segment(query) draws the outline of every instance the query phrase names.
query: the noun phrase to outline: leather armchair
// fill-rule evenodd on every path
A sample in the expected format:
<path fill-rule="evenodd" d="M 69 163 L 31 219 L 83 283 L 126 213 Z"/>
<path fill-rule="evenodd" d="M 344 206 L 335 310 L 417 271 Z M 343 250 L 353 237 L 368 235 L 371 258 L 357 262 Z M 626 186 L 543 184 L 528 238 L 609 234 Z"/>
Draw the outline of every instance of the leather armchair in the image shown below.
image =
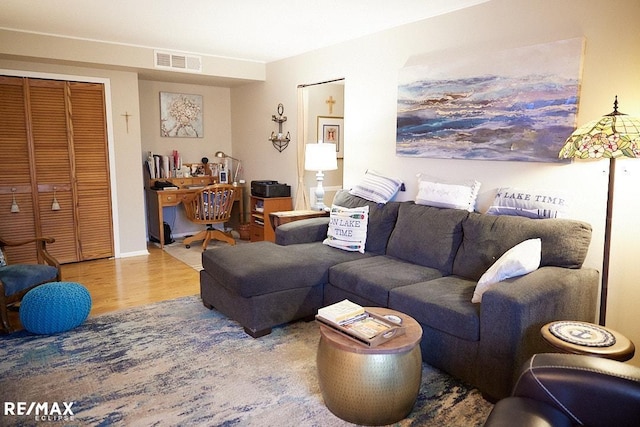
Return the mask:
<path fill-rule="evenodd" d="M 516 426 L 523 427 L 556 426 L 637 426 L 640 422 L 640 368 L 620 362 L 591 356 L 551 353 L 534 355 L 525 365 L 510 397 L 500 400 L 494 407 L 485 424 L 491 427 Z"/>

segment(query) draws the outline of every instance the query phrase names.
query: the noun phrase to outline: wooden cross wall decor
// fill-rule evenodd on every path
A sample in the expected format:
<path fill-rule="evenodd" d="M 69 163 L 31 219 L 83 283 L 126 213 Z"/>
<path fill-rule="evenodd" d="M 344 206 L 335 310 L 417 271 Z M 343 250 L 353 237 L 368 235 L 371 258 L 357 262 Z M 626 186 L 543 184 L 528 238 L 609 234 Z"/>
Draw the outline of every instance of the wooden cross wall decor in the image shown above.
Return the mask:
<path fill-rule="evenodd" d="M 129 131 L 129 118 L 132 117 L 128 112 L 124 112 L 126 113 L 121 115 L 124 117 L 125 117 L 126 127 L 126 131 L 128 135 Z"/>
<path fill-rule="evenodd" d="M 336 102 L 332 97 L 331 95 L 330 97 L 325 101 L 327 105 L 328 103 L 329 109 L 329 114 L 333 114 L 333 106 Z"/>

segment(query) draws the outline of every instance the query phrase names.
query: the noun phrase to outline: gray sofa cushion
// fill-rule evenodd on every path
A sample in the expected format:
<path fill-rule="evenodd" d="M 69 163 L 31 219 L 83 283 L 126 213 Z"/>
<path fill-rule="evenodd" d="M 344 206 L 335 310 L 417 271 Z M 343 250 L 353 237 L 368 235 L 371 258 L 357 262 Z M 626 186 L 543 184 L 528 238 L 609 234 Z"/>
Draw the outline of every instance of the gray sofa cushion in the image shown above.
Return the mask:
<path fill-rule="evenodd" d="M 591 226 L 585 222 L 563 219 L 534 219 L 512 216 L 497 216 L 472 213 L 462 222 L 464 238 L 456 255 L 453 267 L 453 274 L 468 278 L 477 281 L 488 268 L 501 256 L 508 250 L 522 241 L 533 238 L 542 238 L 542 253 L 541 266 L 556 266 L 568 268 L 580 268 L 586 256 L 591 238 Z"/>
<path fill-rule="evenodd" d="M 291 289 L 310 287 L 326 283 L 328 279 L 328 268 L 335 264 L 369 256 L 355 252 L 346 252 L 326 246 L 319 242 L 302 244 L 290 246 L 283 246 L 270 242 L 262 241 L 249 244 L 226 247 L 222 250 L 212 250 L 203 252 L 202 259 L 203 268 L 211 275 L 217 278 L 222 285 L 229 290 L 245 298 Z"/>
<path fill-rule="evenodd" d="M 327 236 L 329 217 L 321 217 L 319 218 L 313 218 L 295 221 L 278 226 L 275 231 L 275 243 L 281 245 L 288 245 L 323 241 Z"/>
<path fill-rule="evenodd" d="M 462 240 L 462 230 L 461 223 L 469 213 L 463 210 L 447 209 L 418 205 L 412 202 L 403 202 L 399 208 L 396 226 L 391 235 L 387 249 L 387 255 L 393 256 L 412 263 L 437 269 L 444 275 L 451 274 L 454 257 Z"/>
<path fill-rule="evenodd" d="M 389 296 L 389 308 L 408 314 L 422 324 L 462 339 L 470 341 L 478 341 L 480 337 L 480 304 L 471 304 L 471 299 L 476 282 L 455 276 L 446 276 L 426 282 L 414 284 L 397 288 L 391 290 Z"/>
<path fill-rule="evenodd" d="M 378 204 L 350 194 L 345 189 L 337 193 L 333 200 L 333 204 L 344 207 L 351 208 L 365 206 L 369 206 L 369 213 L 367 237 L 365 247 L 365 251 L 378 255 L 384 254 L 386 250 L 389 237 L 395 226 L 398 213 L 399 202 L 391 202 L 384 204 Z"/>
<path fill-rule="evenodd" d="M 343 263 L 333 266 L 329 272 L 329 281 L 333 286 L 364 297 L 376 304 L 384 307 L 388 306 L 388 295 L 390 289 L 409 284 L 433 279 L 442 276 L 437 270 L 410 263 L 388 256 L 381 255 Z"/>

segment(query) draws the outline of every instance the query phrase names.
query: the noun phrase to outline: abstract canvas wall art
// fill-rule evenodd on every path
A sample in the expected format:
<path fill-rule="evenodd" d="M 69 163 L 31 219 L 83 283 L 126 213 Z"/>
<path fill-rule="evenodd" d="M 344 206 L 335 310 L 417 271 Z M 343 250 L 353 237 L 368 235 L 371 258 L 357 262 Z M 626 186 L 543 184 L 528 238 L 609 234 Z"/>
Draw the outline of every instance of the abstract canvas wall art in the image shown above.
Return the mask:
<path fill-rule="evenodd" d="M 584 41 L 578 38 L 550 43 L 500 51 L 448 57 L 441 55 L 423 59 L 421 63 L 403 68 L 399 73 L 396 154 L 400 156 L 463 159 L 552 162 L 559 162 L 558 153 L 566 139 L 574 129 L 579 97 L 581 65 Z"/>

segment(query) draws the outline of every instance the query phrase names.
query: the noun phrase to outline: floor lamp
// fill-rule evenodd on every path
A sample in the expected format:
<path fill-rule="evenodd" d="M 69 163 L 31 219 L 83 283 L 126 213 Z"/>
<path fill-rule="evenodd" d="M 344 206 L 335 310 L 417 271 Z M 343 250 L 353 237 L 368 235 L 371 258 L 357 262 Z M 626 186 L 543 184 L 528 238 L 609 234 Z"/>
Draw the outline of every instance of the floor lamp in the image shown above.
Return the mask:
<path fill-rule="evenodd" d="M 615 164 L 616 158 L 624 157 L 635 158 L 640 157 L 640 118 L 631 117 L 618 111 L 617 95 L 614 102 L 614 111 L 594 121 L 588 123 L 575 130 L 567 140 L 559 154 L 559 158 L 572 159 L 609 159 L 610 165 L 609 170 L 607 203 L 605 231 L 599 318 L 599 324 L 605 326 L 609 275 L 613 205 L 615 184 Z"/>
<path fill-rule="evenodd" d="M 323 183 L 324 175 L 323 171 L 337 169 L 336 144 L 330 143 L 321 143 L 306 144 L 305 153 L 305 170 L 316 171 L 316 178 L 317 184 L 315 193 L 316 201 L 312 209 L 315 210 L 328 210 L 324 203 L 324 192 Z"/>

